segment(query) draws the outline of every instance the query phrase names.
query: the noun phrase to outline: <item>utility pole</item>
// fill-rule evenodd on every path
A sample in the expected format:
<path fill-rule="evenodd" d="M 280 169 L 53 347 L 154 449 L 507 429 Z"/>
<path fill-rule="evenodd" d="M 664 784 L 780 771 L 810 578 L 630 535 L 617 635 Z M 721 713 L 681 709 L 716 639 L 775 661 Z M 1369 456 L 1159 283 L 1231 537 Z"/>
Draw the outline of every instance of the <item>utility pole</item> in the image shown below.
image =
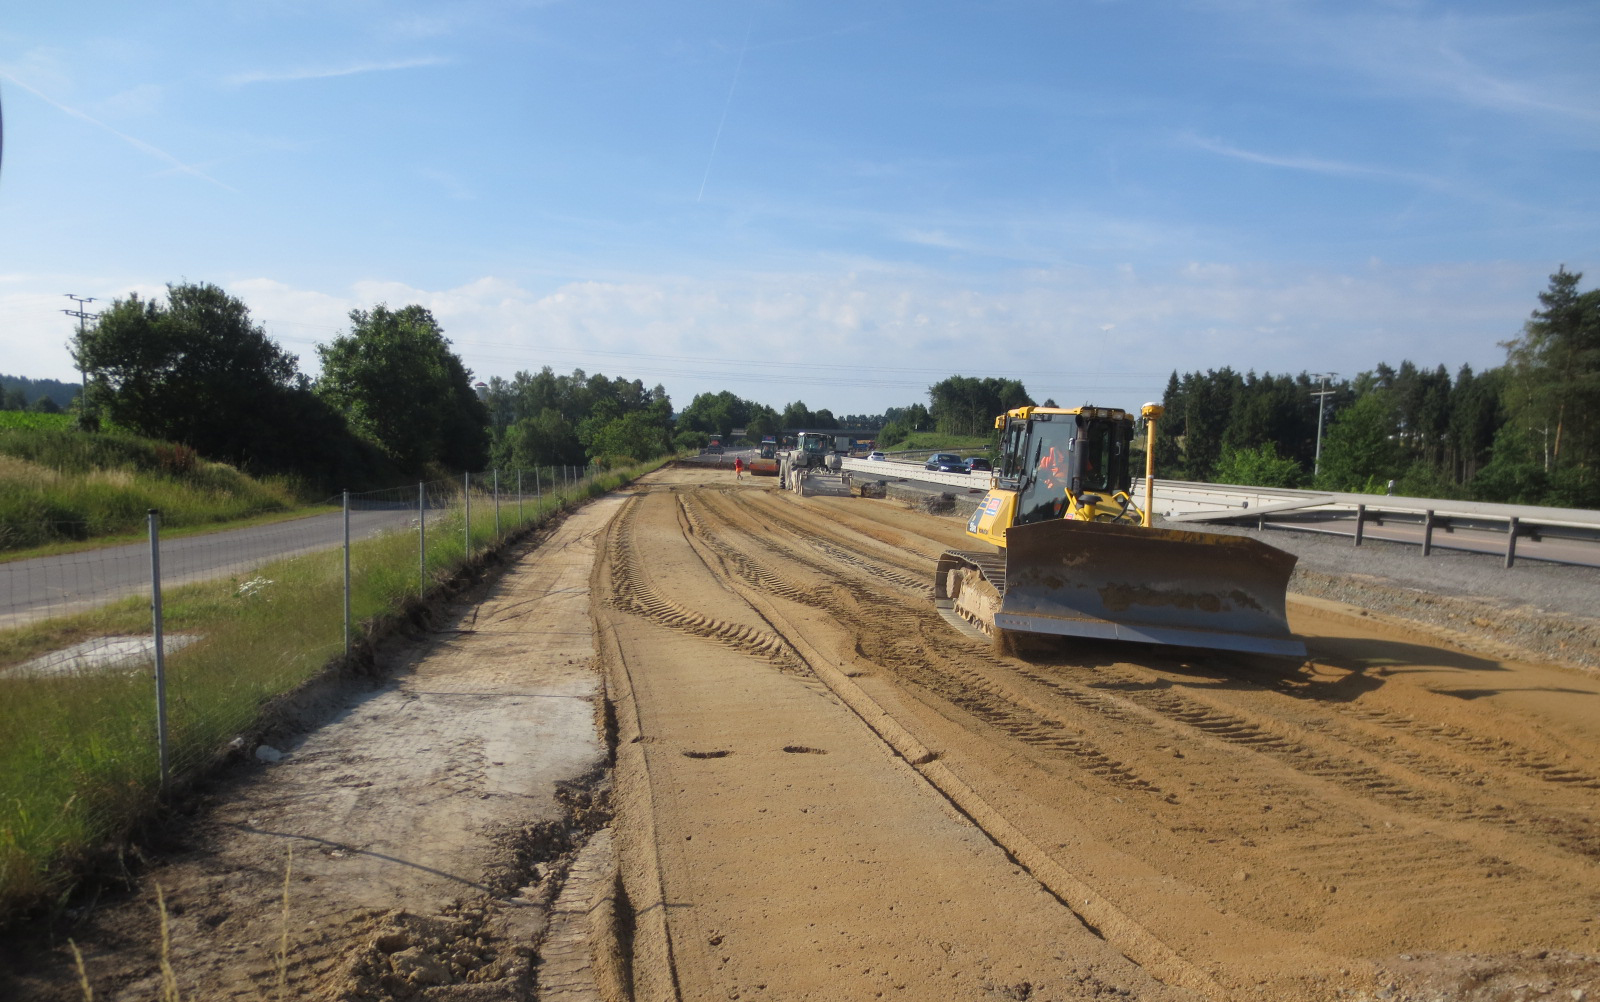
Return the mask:
<path fill-rule="evenodd" d="M 1337 376 L 1337 373 L 1318 373 L 1309 375 L 1318 380 L 1322 388 L 1318 391 L 1313 391 L 1311 395 L 1319 398 L 1318 422 L 1314 461 L 1314 477 L 1320 473 L 1320 455 L 1323 433 L 1326 398 L 1336 391 L 1326 389 L 1327 380 Z"/>
<path fill-rule="evenodd" d="M 97 300 L 93 297 L 79 297 L 74 294 L 65 294 L 67 298 L 72 299 L 75 304 L 75 308 L 62 310 L 66 315 L 78 318 L 79 322 L 80 345 L 84 337 L 86 319 L 97 318 L 99 314 L 86 312 L 84 306 Z M 89 399 L 87 393 L 86 374 L 80 365 L 80 375 L 82 383 L 80 412 L 86 416 L 89 412 Z"/>

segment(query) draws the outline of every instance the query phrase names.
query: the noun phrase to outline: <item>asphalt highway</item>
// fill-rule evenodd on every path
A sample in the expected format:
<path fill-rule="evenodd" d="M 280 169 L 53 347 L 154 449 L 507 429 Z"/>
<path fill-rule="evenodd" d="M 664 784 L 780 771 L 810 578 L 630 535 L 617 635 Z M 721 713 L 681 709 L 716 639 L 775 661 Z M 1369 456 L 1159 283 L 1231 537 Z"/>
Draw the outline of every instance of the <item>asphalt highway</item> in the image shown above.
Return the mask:
<path fill-rule="evenodd" d="M 96 607 L 127 596 L 148 592 L 151 568 L 149 543 L 142 542 L 117 547 L 0 563 L 0 627 L 7 628 Z M 211 578 L 244 574 L 272 560 L 338 547 L 343 543 L 342 513 L 336 512 L 260 526 L 162 540 L 160 550 L 162 582 L 168 587 Z M 351 511 L 351 538 L 365 538 L 385 530 L 409 525 L 415 517 L 415 509 L 359 510 Z"/>

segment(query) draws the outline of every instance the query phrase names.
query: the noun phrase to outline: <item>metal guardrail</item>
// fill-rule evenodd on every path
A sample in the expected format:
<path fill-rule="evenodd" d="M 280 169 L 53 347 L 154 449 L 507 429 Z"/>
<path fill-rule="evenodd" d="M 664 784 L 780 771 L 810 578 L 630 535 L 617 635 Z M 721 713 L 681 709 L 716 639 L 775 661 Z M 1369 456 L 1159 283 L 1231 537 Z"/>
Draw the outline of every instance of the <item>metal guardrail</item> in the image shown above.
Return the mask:
<path fill-rule="evenodd" d="M 879 461 L 845 458 L 842 463 L 844 469 L 863 476 L 876 479 L 906 479 L 983 491 L 989 490 L 993 484 L 993 473 L 962 474 L 928 471 L 919 463 L 894 460 Z"/>
<path fill-rule="evenodd" d="M 1570 560 L 1546 553 L 1524 553 L 1528 558 L 1585 564 L 1600 564 L 1600 511 L 1337 492 L 1324 492 L 1155 480 L 1156 511 L 1171 522 L 1255 522 L 1258 528 L 1289 528 L 1349 533 L 1358 547 L 1363 542 L 1369 525 L 1398 524 L 1420 528 L 1419 542 L 1425 556 L 1434 547 L 1485 550 L 1487 536 L 1502 539 L 1505 567 L 1514 566 L 1519 540 L 1534 542 L 1557 541 L 1570 542 L 1586 553 L 1593 546 L 1593 555 Z M 1449 537 L 1456 534 L 1476 534 L 1470 546 Z M 1134 496 L 1143 495 L 1143 480 L 1135 482 Z"/>
<path fill-rule="evenodd" d="M 1253 523 L 1258 527 L 1348 534 L 1358 547 L 1368 538 L 1419 544 L 1425 557 L 1434 548 L 1501 553 L 1508 568 L 1519 558 L 1600 567 L 1600 511 L 1383 495 L 1297 490 L 1155 479 L 1154 513 L 1170 522 L 1212 522 Z M 927 471 L 918 462 L 892 459 L 880 461 L 846 458 L 841 465 L 858 477 L 964 488 L 970 491 L 986 491 L 994 485 L 994 474 L 958 474 Z M 1134 479 L 1130 493 L 1142 504 L 1144 493 L 1143 477 Z M 1536 544 L 1566 543 L 1564 552 Z M 1537 545 L 1518 553 L 1519 542 Z"/>

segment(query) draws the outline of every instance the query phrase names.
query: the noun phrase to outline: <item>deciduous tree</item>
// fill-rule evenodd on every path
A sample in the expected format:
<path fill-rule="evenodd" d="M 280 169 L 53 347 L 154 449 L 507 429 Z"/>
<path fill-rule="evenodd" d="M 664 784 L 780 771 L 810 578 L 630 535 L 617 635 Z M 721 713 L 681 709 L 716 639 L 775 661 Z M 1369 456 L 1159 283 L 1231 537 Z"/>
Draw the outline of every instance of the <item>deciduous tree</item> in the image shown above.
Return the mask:
<path fill-rule="evenodd" d="M 318 348 L 324 370 L 316 389 L 326 399 L 345 410 L 353 427 L 379 445 L 397 463 L 414 474 L 433 461 L 457 469 L 479 470 L 488 464 L 488 412 L 472 388 L 470 375 L 429 310 L 414 304 L 394 311 L 381 304 L 368 311 L 358 309 L 351 312 L 352 331 Z"/>
<path fill-rule="evenodd" d="M 245 304 L 210 283 L 170 283 L 166 302 L 142 299 L 136 294 L 112 302 L 93 323 L 70 341 L 74 361 L 87 375 L 96 411 L 144 435 L 187 444 L 209 458 L 249 466 L 276 435 L 293 435 L 295 430 L 272 426 L 269 416 L 274 403 L 297 386 L 297 358 L 285 352 L 253 321 Z"/>

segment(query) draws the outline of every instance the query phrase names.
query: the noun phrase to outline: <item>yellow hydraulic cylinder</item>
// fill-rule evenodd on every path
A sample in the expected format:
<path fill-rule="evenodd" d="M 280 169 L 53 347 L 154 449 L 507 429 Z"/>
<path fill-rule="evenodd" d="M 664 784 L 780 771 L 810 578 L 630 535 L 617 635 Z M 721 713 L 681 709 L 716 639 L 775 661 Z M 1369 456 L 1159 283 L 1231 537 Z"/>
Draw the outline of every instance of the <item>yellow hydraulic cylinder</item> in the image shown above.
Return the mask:
<path fill-rule="evenodd" d="M 1152 402 L 1142 405 L 1141 414 L 1147 422 L 1147 437 L 1145 483 L 1145 496 L 1143 510 L 1143 526 L 1150 527 L 1153 522 L 1153 475 L 1157 420 L 1164 414 L 1164 408 L 1160 405 Z"/>

